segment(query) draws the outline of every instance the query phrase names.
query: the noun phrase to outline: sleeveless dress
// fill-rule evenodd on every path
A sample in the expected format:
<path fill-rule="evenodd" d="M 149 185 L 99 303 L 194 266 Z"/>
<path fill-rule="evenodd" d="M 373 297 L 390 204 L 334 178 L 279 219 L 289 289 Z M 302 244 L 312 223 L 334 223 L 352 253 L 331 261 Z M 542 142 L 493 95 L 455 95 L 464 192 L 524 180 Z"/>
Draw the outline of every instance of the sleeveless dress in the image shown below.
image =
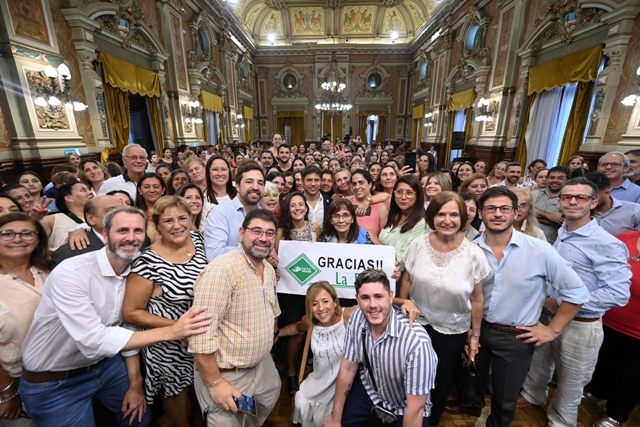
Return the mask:
<path fill-rule="evenodd" d="M 344 343 L 346 330 L 343 316 L 340 321 L 334 325 L 328 327 L 314 326 L 310 344 L 314 356 L 313 363 L 313 372 L 300 384 L 300 388 L 295 397 L 294 423 L 301 423 L 303 427 L 322 427 L 325 417 L 331 413 L 335 392 L 335 385 L 340 367 L 340 362 L 344 352 Z"/>
<path fill-rule="evenodd" d="M 69 231 L 76 229 L 79 224 L 64 213 L 53 214 L 54 219 L 54 223 L 51 234 L 48 241 L 50 251 L 52 252 L 58 249 L 68 239 L 68 235 Z"/>
<path fill-rule="evenodd" d="M 193 301 L 193 285 L 207 264 L 203 237 L 197 232 L 191 231 L 190 235 L 195 247 L 195 253 L 189 261 L 179 264 L 168 262 L 151 249 L 146 249 L 133 263 L 131 272 L 154 282 L 162 287 L 162 295 L 150 297 L 147 307 L 147 312 L 162 317 L 175 320 L 179 319 L 191 306 Z M 145 381 L 145 392 L 148 404 L 153 403 L 154 398 L 162 388 L 164 397 L 176 396 L 194 382 L 194 359 L 180 341 L 166 341 L 141 349 L 146 372 Z"/>

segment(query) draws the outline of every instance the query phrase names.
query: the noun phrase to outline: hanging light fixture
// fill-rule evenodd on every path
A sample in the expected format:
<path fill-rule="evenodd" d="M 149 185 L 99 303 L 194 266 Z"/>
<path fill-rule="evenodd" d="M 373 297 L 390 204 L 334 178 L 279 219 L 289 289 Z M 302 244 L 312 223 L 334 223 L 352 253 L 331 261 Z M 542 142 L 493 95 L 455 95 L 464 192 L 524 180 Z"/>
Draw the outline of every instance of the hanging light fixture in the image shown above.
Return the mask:
<path fill-rule="evenodd" d="M 49 106 L 53 107 L 57 107 L 64 104 L 74 109 L 74 111 L 84 111 L 88 106 L 69 94 L 71 75 L 68 66 L 62 63 L 57 69 L 50 65 L 47 65 L 44 70 L 45 76 L 49 78 L 49 82 L 43 81 L 35 90 L 36 98 L 34 101 L 34 105 L 44 108 Z"/>
<path fill-rule="evenodd" d="M 432 127 L 434 126 L 433 113 L 429 112 L 430 113 L 426 113 L 424 117 L 425 118 L 424 127 Z"/>
<path fill-rule="evenodd" d="M 493 120 L 492 114 L 489 110 L 490 101 L 486 100 L 485 98 L 481 98 L 477 104 L 478 112 L 477 116 L 475 117 L 475 121 L 482 122 L 492 122 Z"/>
<path fill-rule="evenodd" d="M 621 102 L 623 105 L 628 106 L 634 106 L 636 102 L 640 102 L 640 79 L 639 77 L 638 82 L 639 90 L 638 90 L 634 93 L 624 98 Z M 636 72 L 637 76 L 639 76 L 640 78 L 640 67 L 639 67 Z"/>
<path fill-rule="evenodd" d="M 345 100 L 343 92 L 346 88 L 346 84 L 339 79 L 338 69 L 339 69 L 335 53 L 333 53 L 329 64 L 329 68 L 325 76 L 325 81 L 320 85 L 323 90 L 319 101 L 314 107 L 318 110 L 324 111 L 328 114 L 340 114 L 353 108 L 352 104 Z"/>
<path fill-rule="evenodd" d="M 197 101 L 190 101 L 188 104 L 190 108 L 188 112 L 186 112 L 185 122 L 190 123 L 199 124 L 203 123 L 201 116 L 202 115 L 201 106 L 200 102 L 196 100 Z"/>

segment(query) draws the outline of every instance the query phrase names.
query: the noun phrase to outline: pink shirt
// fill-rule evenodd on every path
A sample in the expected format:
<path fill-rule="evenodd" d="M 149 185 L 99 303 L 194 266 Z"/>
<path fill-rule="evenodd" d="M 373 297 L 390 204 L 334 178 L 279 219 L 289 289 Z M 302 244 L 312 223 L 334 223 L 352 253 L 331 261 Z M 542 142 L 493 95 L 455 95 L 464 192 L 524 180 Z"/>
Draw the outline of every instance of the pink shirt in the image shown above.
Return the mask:
<path fill-rule="evenodd" d="M 371 211 L 370 215 L 360 216 L 356 216 L 357 222 L 360 227 L 372 232 L 377 236 L 381 230 L 379 213 L 383 203 L 375 203 L 370 205 Z M 355 196 L 349 196 L 349 199 L 356 208 L 358 203 Z"/>

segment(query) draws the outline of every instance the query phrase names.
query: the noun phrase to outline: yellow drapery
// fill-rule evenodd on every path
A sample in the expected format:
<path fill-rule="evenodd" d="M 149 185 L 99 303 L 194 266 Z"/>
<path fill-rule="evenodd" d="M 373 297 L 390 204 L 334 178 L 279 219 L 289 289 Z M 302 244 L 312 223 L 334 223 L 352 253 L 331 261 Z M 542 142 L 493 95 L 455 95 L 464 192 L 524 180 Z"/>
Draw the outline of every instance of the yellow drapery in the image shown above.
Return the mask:
<path fill-rule="evenodd" d="M 160 79 L 158 74 L 152 71 L 137 66 L 104 53 L 100 53 L 100 57 L 103 67 L 104 78 L 106 82 L 123 91 L 127 91 L 144 96 L 157 97 L 161 96 L 161 92 Z"/>
<path fill-rule="evenodd" d="M 468 108 L 472 106 L 476 96 L 475 89 L 473 88 L 468 90 L 456 93 L 451 95 L 447 103 L 447 111 L 454 111 Z"/>
<path fill-rule="evenodd" d="M 304 117 L 291 117 L 291 141 L 293 145 L 298 145 L 303 144 L 305 140 Z"/>
<path fill-rule="evenodd" d="M 323 130 L 323 134 L 327 134 L 331 131 L 331 140 L 335 141 L 336 138 L 340 138 L 342 133 L 342 115 L 341 114 L 330 116 L 332 115 L 325 114 L 324 117 Z M 333 131 L 331 125 L 331 119 L 333 116 Z"/>
<path fill-rule="evenodd" d="M 385 127 L 386 117 L 384 116 L 379 116 L 378 119 L 378 131 L 375 140 L 375 144 L 379 144 L 383 143 Z"/>
<path fill-rule="evenodd" d="M 102 163 L 105 164 L 109 162 L 109 157 L 111 154 L 120 153 L 128 143 L 129 138 L 130 118 L 128 92 L 113 87 L 108 83 L 103 85 L 104 95 L 107 113 L 109 121 L 114 148 L 106 148 L 102 151 L 101 158 Z"/>
<path fill-rule="evenodd" d="M 254 112 L 253 108 L 245 105 L 243 105 L 242 110 L 243 118 L 249 120 L 253 120 L 254 118 Z"/>
<path fill-rule="evenodd" d="M 278 111 L 277 113 L 277 117 L 304 117 L 304 111 Z"/>
<path fill-rule="evenodd" d="M 205 90 L 201 90 L 200 95 L 200 101 L 204 109 L 215 112 L 222 113 L 223 109 L 222 98 L 219 96 Z"/>
<path fill-rule="evenodd" d="M 367 116 L 374 115 L 383 116 L 387 116 L 389 111 L 385 110 L 359 110 L 359 116 Z"/>
<path fill-rule="evenodd" d="M 425 108 L 424 109 L 424 104 L 419 104 L 421 105 L 414 106 L 412 110 L 412 119 L 419 119 L 423 117 Z"/>
<path fill-rule="evenodd" d="M 537 96 L 537 93 L 532 93 L 528 98 L 528 102 L 527 109 L 523 116 L 520 117 L 523 123 L 518 140 L 518 144 L 515 151 L 514 161 L 519 163 L 522 165 L 527 165 L 527 149 L 525 137 L 526 131 L 528 127 L 531 113 L 532 107 Z"/>
<path fill-rule="evenodd" d="M 164 153 L 164 136 L 162 126 L 162 115 L 160 109 L 159 102 L 159 98 L 148 98 L 149 111 L 151 118 L 153 128 L 156 138 L 158 153 Z"/>
<path fill-rule="evenodd" d="M 444 167 L 449 169 L 450 165 L 451 155 L 454 124 L 455 112 L 450 110 L 448 120 L 447 141 L 445 151 Z"/>
<path fill-rule="evenodd" d="M 584 50 L 532 67 L 529 71 L 529 75 L 528 94 L 539 93 L 542 91 L 564 86 L 568 84 L 575 84 L 579 82 L 585 82 L 594 81 L 597 77 L 602 58 L 602 45 L 597 46 Z"/>
<path fill-rule="evenodd" d="M 463 157 L 465 152 L 467 144 L 469 140 L 471 135 L 471 131 L 473 116 L 473 108 L 470 107 L 465 110 L 465 116 L 466 114 L 465 120 L 464 133 L 465 131 L 463 150 L 462 149 Z"/>
<path fill-rule="evenodd" d="M 422 135 L 422 131 L 421 122 L 422 118 L 413 118 L 412 129 L 411 141 L 412 141 L 411 147 L 416 147 L 414 148 L 420 147 L 420 144 Z"/>
<path fill-rule="evenodd" d="M 584 138 L 585 130 L 588 121 L 593 93 L 595 89 L 595 82 L 584 82 L 582 81 L 578 83 L 573 105 L 570 114 L 559 154 L 558 165 L 565 165 L 569 158 L 579 150 Z"/>

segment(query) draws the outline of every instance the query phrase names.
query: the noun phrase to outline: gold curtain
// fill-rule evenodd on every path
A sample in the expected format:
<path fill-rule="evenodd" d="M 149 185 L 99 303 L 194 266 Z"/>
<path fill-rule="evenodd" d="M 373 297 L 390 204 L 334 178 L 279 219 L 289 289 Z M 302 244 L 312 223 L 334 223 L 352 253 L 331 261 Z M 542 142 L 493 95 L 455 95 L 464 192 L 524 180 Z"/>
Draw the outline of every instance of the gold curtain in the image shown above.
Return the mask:
<path fill-rule="evenodd" d="M 474 108 L 470 107 L 465 110 L 465 122 L 464 131 L 465 133 L 463 149 L 462 151 L 463 155 L 464 155 L 466 148 L 467 142 L 469 141 L 471 134 L 472 125 L 473 117 L 473 109 Z"/>
<path fill-rule="evenodd" d="M 332 132 L 331 139 L 333 141 L 335 141 L 337 135 L 341 135 L 337 137 L 341 137 L 342 129 L 342 115 L 334 115 L 332 116 L 325 113 L 324 117 L 323 130 L 323 134 L 327 134 L 328 132 Z M 331 128 L 331 119 L 333 116 L 333 131 Z"/>
<path fill-rule="evenodd" d="M 303 144 L 305 140 L 304 117 L 291 117 L 291 139 L 292 145 L 298 145 Z"/>
<path fill-rule="evenodd" d="M 200 101 L 202 105 L 203 109 L 215 112 L 223 113 L 222 101 L 221 97 L 205 90 L 201 90 L 200 95 Z"/>
<path fill-rule="evenodd" d="M 471 107 L 474 101 L 476 96 L 475 89 L 473 88 L 468 90 L 456 93 L 451 95 L 447 103 L 447 111 L 454 111 Z"/>
<path fill-rule="evenodd" d="M 535 92 L 528 97 L 528 102 L 527 109 L 524 115 L 520 117 L 522 121 L 522 125 L 514 158 L 514 161 L 519 163 L 522 165 L 527 165 L 527 149 L 525 137 L 526 131 L 528 127 L 531 113 L 532 107 L 537 96 Z"/>
<path fill-rule="evenodd" d="M 277 119 L 276 128 L 276 132 L 284 134 L 284 121 L 285 117 L 283 116 L 279 116 L 278 114 Z"/>
<path fill-rule="evenodd" d="M 277 113 L 277 117 L 304 117 L 304 111 L 278 111 Z"/>
<path fill-rule="evenodd" d="M 207 112 L 205 111 L 203 111 L 203 135 L 205 143 L 205 145 L 209 146 L 208 131 L 209 133 L 208 126 L 208 121 Z"/>
<path fill-rule="evenodd" d="M 114 148 L 106 148 L 102 151 L 101 158 L 102 163 L 105 164 L 109 162 L 109 157 L 111 154 L 120 153 L 128 143 L 129 139 L 130 119 L 128 92 L 115 88 L 108 83 L 103 85 L 104 95 L 107 113 L 109 121 Z"/>
<path fill-rule="evenodd" d="M 254 118 L 254 112 L 253 108 L 245 105 L 244 104 L 242 110 L 243 118 L 250 120 L 253 120 Z"/>
<path fill-rule="evenodd" d="M 164 137 L 162 125 L 162 116 L 159 104 L 159 98 L 148 98 L 149 111 L 154 131 L 156 138 L 158 153 L 164 153 Z"/>
<path fill-rule="evenodd" d="M 424 115 L 424 104 L 419 104 L 421 105 L 414 106 L 412 110 L 412 119 L 419 119 L 423 117 Z"/>
<path fill-rule="evenodd" d="M 565 165 L 569 158 L 579 150 L 584 138 L 585 130 L 589 116 L 593 91 L 595 88 L 595 82 L 581 82 L 578 83 L 576 94 L 563 139 L 558 161 L 557 165 Z"/>
<path fill-rule="evenodd" d="M 376 144 L 380 144 L 384 142 L 384 136 L 386 117 L 384 116 L 379 116 L 378 119 L 379 120 L 378 127 L 378 132 L 376 136 L 375 141 Z"/>
<path fill-rule="evenodd" d="M 450 165 L 451 155 L 454 124 L 455 111 L 449 111 L 449 118 L 447 134 L 448 137 L 447 140 L 445 151 L 444 167 L 449 169 Z"/>
<path fill-rule="evenodd" d="M 594 81 L 597 77 L 602 58 L 602 45 L 597 46 L 584 50 L 532 67 L 529 71 L 529 75 L 528 94 L 530 95 L 535 92 L 539 93 L 542 91 L 580 82 Z"/>
<path fill-rule="evenodd" d="M 104 53 L 100 53 L 100 57 L 103 67 L 104 78 L 106 82 L 123 91 L 128 91 L 145 96 L 156 97 L 161 96 L 161 92 L 160 79 L 158 74 L 152 71 L 137 66 Z"/>
<path fill-rule="evenodd" d="M 250 120 L 246 120 L 245 129 L 245 141 L 247 142 L 251 140 L 253 140 L 253 119 L 248 119 Z"/>
<path fill-rule="evenodd" d="M 412 143 L 411 146 L 416 148 L 421 146 L 420 145 L 420 144 L 422 136 L 422 129 L 421 122 L 422 118 L 417 118 L 413 120 L 413 122 L 411 139 Z"/>

